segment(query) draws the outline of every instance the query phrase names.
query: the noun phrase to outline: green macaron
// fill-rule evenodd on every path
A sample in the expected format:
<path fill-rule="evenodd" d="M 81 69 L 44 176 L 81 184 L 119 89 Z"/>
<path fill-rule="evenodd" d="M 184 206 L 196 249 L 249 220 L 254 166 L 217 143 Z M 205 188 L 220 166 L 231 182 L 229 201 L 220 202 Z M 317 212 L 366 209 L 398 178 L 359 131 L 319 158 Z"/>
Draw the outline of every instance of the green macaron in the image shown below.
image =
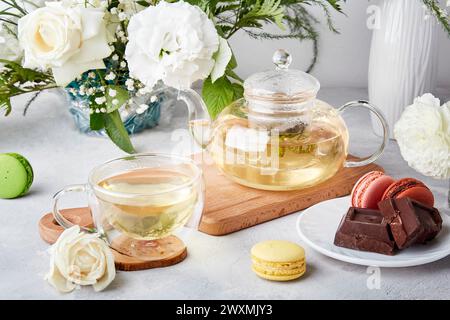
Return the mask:
<path fill-rule="evenodd" d="M 32 184 L 34 175 L 30 164 L 26 158 L 16 153 L 4 153 L 0 155 L 0 198 L 7 199 L 17 198 L 24 195 L 28 191 Z"/>

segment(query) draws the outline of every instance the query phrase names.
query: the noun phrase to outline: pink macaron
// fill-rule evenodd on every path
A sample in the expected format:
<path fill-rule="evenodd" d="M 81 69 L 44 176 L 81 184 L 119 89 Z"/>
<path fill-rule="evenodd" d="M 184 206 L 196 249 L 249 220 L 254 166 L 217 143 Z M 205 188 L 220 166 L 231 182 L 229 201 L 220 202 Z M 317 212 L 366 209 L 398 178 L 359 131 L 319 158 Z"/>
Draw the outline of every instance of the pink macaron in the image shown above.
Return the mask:
<path fill-rule="evenodd" d="M 395 181 L 393 178 L 387 175 L 380 171 L 373 171 L 366 174 L 359 179 L 354 186 L 351 195 L 351 203 L 353 207 L 372 209 L 378 209 L 378 202 L 380 202 L 385 192 L 391 184 L 392 185 Z"/>
<path fill-rule="evenodd" d="M 434 198 L 433 194 L 429 188 L 422 182 L 416 179 L 412 178 L 402 178 L 389 186 L 385 191 L 382 197 L 382 200 L 390 199 L 405 198 L 410 198 L 422 203 L 433 208 L 434 204 Z"/>

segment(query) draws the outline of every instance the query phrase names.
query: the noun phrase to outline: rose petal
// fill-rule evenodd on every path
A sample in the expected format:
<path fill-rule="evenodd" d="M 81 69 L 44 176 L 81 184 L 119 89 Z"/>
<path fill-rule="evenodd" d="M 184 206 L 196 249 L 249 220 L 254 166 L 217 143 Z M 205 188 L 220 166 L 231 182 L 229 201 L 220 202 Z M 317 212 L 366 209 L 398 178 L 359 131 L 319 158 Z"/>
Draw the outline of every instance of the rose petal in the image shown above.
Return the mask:
<path fill-rule="evenodd" d="M 76 286 L 75 284 L 67 280 L 66 279 L 55 265 L 54 256 L 52 256 L 50 260 L 50 271 L 45 275 L 44 279 L 48 281 L 51 285 L 61 292 L 71 292 Z"/>
<path fill-rule="evenodd" d="M 66 86 L 77 77 L 86 71 L 90 70 L 99 69 L 105 69 L 105 65 L 102 59 L 95 61 L 91 61 L 84 63 L 74 64 L 68 63 L 58 68 L 52 68 L 53 75 L 56 83 L 59 86 L 64 87 Z"/>
<path fill-rule="evenodd" d="M 109 248 L 104 248 L 103 253 L 105 257 L 106 263 L 106 268 L 104 276 L 98 280 L 96 284 L 93 285 L 94 290 L 97 291 L 101 291 L 107 287 L 114 279 L 116 274 L 114 259 L 112 252 Z"/>
<path fill-rule="evenodd" d="M 102 9 L 84 8 L 77 8 L 79 12 L 81 18 L 83 29 L 82 37 L 83 41 L 96 37 L 99 33 L 106 33 L 102 30 L 105 29 L 105 24 L 103 19 L 105 14 Z"/>
<path fill-rule="evenodd" d="M 112 51 L 110 47 L 107 42 L 106 29 L 102 28 L 100 33 L 96 36 L 86 41 L 84 41 L 82 46 L 79 50 L 79 52 L 75 55 L 68 61 L 65 63 L 70 63 L 75 64 L 80 63 L 84 63 L 95 60 L 100 60 L 111 55 Z"/>

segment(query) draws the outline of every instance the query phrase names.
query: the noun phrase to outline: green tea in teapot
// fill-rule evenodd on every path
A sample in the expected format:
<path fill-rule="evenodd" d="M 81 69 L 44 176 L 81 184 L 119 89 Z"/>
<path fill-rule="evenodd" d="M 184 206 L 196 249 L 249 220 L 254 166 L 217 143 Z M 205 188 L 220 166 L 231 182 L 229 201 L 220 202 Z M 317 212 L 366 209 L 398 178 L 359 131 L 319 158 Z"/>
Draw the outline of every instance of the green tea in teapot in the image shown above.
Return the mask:
<path fill-rule="evenodd" d="M 219 126 L 214 129 L 210 146 L 210 152 L 218 168 L 238 183 L 255 188 L 271 190 L 289 190 L 312 186 L 331 177 L 342 167 L 346 157 L 346 140 L 339 129 L 332 125 L 325 123 L 318 123 L 309 126 L 306 130 L 298 126 L 292 129 L 281 132 L 275 129 L 269 130 L 256 127 L 255 129 L 251 122 L 228 115 L 222 119 Z"/>

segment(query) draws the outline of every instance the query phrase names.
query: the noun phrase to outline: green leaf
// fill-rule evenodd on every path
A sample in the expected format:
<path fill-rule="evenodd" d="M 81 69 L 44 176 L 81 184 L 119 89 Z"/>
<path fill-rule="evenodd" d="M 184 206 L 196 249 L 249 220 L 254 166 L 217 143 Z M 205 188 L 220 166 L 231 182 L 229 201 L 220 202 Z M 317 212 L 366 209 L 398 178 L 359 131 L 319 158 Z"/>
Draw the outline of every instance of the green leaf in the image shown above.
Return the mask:
<path fill-rule="evenodd" d="M 112 85 L 108 86 L 107 86 L 105 93 L 106 99 L 106 105 L 107 113 L 109 113 L 113 112 L 118 109 L 127 102 L 129 98 L 129 94 L 127 90 L 120 86 Z M 115 90 L 116 94 L 113 98 L 110 95 L 111 90 Z M 113 100 L 115 100 L 116 98 L 118 102 L 117 104 L 113 104 Z"/>
<path fill-rule="evenodd" d="M 107 133 L 110 138 L 119 148 L 128 153 L 134 153 L 135 151 L 128 134 L 125 128 L 119 113 L 117 110 L 110 113 L 103 114 L 105 129 Z"/>
<path fill-rule="evenodd" d="M 243 97 L 244 89 L 242 85 L 237 83 L 233 83 L 232 85 L 234 93 L 234 97 L 233 100 L 235 100 L 239 99 Z"/>
<path fill-rule="evenodd" d="M 26 93 L 36 93 L 56 86 L 53 82 L 53 77 L 49 74 L 25 68 L 16 62 L 2 59 L 0 59 L 0 64 L 3 64 L 3 68 L 0 72 L 0 109 L 5 109 L 5 117 L 11 112 L 11 99 L 12 97 Z M 33 97 L 26 105 L 25 111 L 34 100 Z M 31 82 L 33 85 L 29 86 Z M 22 85 L 27 84 L 26 87 Z"/>
<path fill-rule="evenodd" d="M 230 60 L 227 66 L 227 69 L 230 70 L 234 70 L 237 66 L 237 61 L 233 52 L 232 51 L 232 55 Z"/>
<path fill-rule="evenodd" d="M 103 114 L 99 113 L 94 113 L 90 115 L 90 126 L 91 130 L 95 130 L 94 131 L 103 129 L 105 127 L 105 123 L 104 119 Z"/>
<path fill-rule="evenodd" d="M 284 30 L 285 28 L 283 24 L 283 21 L 285 13 L 285 7 L 281 4 L 281 0 L 256 0 L 256 2 L 251 6 L 251 10 L 244 14 L 241 18 L 237 23 L 239 27 L 249 27 L 262 28 L 262 21 L 269 21 L 275 23 L 280 29 Z"/>
<path fill-rule="evenodd" d="M 231 69 L 227 69 L 225 73 L 227 76 L 242 83 L 244 82 L 244 80 L 232 70 Z"/>
<path fill-rule="evenodd" d="M 5 98 L 1 97 L 0 98 L 0 109 L 2 108 L 6 109 L 5 110 L 4 116 L 8 116 L 10 113 L 12 109 L 10 99 L 6 97 Z"/>
<path fill-rule="evenodd" d="M 223 76 L 212 83 L 211 79 L 209 78 L 204 81 L 202 92 L 202 96 L 207 106 L 209 112 L 212 118 L 214 118 L 228 105 L 234 100 L 235 93 L 233 85 L 227 77 Z"/>
<path fill-rule="evenodd" d="M 25 82 L 28 81 L 44 81 L 48 79 L 48 75 L 44 73 L 27 68 L 22 67 L 21 65 L 13 61 L 6 60 L 2 59 L 0 59 L 0 63 L 4 64 L 13 70 L 18 78 L 17 81 Z"/>
<path fill-rule="evenodd" d="M 144 0 L 139 0 L 141 1 L 136 1 L 136 3 L 140 5 L 145 7 L 149 7 L 150 5 L 150 3 Z"/>

